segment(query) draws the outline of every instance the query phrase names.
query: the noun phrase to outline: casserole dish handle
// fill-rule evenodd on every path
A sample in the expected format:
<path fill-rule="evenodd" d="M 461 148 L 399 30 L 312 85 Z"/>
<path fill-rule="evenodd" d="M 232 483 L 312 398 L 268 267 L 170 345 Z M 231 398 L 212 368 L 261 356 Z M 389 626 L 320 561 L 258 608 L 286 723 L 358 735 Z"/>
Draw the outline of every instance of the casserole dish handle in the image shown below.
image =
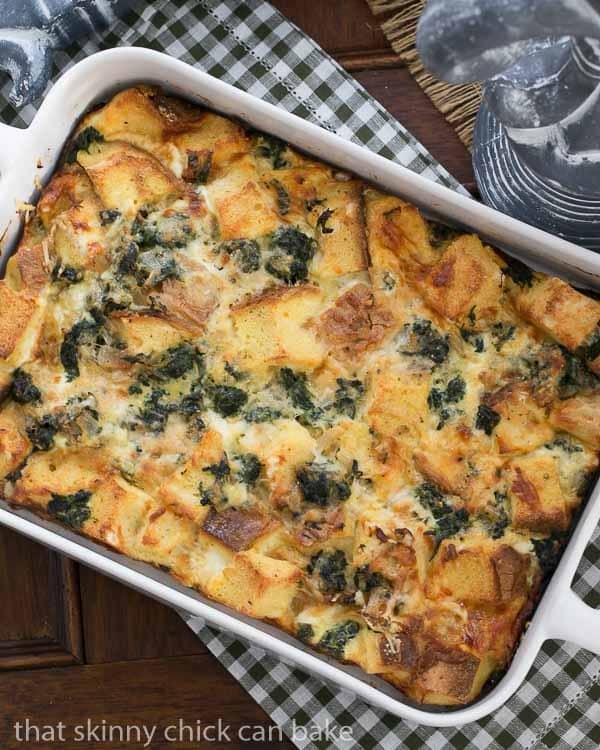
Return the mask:
<path fill-rule="evenodd" d="M 600 656 L 600 611 L 593 608 L 585 603 L 569 586 L 567 590 L 562 590 L 554 600 L 555 602 L 549 627 L 549 638 L 569 641 Z"/>
<path fill-rule="evenodd" d="M 544 620 L 546 624 L 545 633 L 547 638 L 569 641 L 600 656 L 600 609 L 597 610 L 585 603 L 572 588 L 573 580 L 582 557 L 599 520 L 600 512 L 600 496 L 595 493 L 589 500 L 583 517 L 580 521 L 579 528 L 585 533 L 575 534 L 571 543 L 573 549 L 567 549 L 549 585 L 546 598 L 547 608 Z M 540 605 L 543 609 L 546 602 L 542 601 Z"/>

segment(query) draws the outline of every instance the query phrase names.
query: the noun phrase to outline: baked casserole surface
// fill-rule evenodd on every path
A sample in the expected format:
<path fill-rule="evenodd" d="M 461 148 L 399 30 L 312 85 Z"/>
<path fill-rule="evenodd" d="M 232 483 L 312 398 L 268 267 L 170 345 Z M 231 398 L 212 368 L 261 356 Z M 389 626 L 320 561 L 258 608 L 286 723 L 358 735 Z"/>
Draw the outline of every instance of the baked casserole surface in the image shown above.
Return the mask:
<path fill-rule="evenodd" d="M 509 661 L 547 575 L 552 571 L 598 460 L 600 445 L 600 303 L 561 281 L 532 271 L 482 243 L 479 238 L 425 219 L 416 208 L 243 125 L 144 86 L 123 91 L 81 121 L 51 182 L 45 187 L 0 286 L 0 471 L 3 495 L 131 557 L 167 569 L 183 583 L 252 617 L 266 619 L 319 650 L 385 678 L 420 703 L 452 705 L 469 703 Z"/>

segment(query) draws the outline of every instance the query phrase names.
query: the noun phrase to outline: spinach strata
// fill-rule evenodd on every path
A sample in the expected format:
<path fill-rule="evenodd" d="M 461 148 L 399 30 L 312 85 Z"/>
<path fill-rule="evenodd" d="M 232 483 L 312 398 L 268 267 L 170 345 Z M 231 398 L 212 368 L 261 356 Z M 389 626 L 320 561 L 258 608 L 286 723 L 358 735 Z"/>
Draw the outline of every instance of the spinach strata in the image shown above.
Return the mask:
<path fill-rule="evenodd" d="M 493 673 L 506 667 L 545 578 L 553 569 L 598 458 L 600 446 L 600 303 L 559 281 L 504 258 L 478 238 L 427 220 L 411 205 L 229 119 L 144 87 L 125 90 L 82 121 L 29 221 L 0 288 L 0 467 L 5 499 L 35 510 L 137 560 L 167 568 L 179 581 L 250 616 L 269 620 L 320 651 L 379 675 L 420 703 L 454 705 L 473 701 Z"/>

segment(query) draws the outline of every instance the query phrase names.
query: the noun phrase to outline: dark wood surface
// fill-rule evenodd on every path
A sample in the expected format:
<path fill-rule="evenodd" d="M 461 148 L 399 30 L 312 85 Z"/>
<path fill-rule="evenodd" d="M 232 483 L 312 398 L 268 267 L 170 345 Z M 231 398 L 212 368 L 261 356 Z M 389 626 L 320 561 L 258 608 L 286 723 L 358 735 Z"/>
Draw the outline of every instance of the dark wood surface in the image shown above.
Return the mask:
<path fill-rule="evenodd" d="M 80 567 L 9 531 L 0 529 L 0 718 L 0 748 L 49 747 L 74 748 L 100 747 L 112 750 L 143 747 L 143 742 L 74 742 L 74 728 L 90 719 L 93 725 L 158 726 L 152 749 L 239 747 L 236 729 L 243 725 L 271 726 L 268 717 L 191 633 L 175 612 L 90 570 Z M 391 50 L 363 0 L 339 0 L 335 3 L 300 0 L 274 0 L 276 6 L 357 77 L 364 87 L 415 134 L 459 180 L 470 187 L 473 179 L 469 155 L 451 128 L 430 103 Z M 190 726 L 222 723 L 230 724 L 233 742 L 168 742 L 162 731 L 180 720 Z M 39 727 L 65 722 L 67 742 L 44 740 L 28 744 L 17 740 L 14 724 L 26 720 Z M 244 743 L 244 747 L 293 747 L 287 740 L 278 741 L 276 732 L 270 741 Z"/>

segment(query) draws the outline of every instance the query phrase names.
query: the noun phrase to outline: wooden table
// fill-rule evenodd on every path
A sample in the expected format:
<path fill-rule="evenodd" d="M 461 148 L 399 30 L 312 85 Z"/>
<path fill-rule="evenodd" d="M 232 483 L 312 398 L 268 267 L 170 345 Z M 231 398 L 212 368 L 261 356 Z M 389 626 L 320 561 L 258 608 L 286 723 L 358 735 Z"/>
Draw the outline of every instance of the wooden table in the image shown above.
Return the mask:
<path fill-rule="evenodd" d="M 167 726 L 180 720 L 189 725 L 216 723 L 219 718 L 232 726 L 271 724 L 265 714 L 171 610 L 108 579 L 59 556 L 7 530 L 0 530 L 0 671 L 0 749 L 31 747 L 101 748 L 143 747 L 116 741 L 99 744 L 43 741 L 29 746 L 16 740 L 14 723 L 29 718 L 32 726 L 54 725 L 61 720 L 68 726 L 64 736 L 72 736 L 74 727 L 90 719 L 93 724 Z M 366 89 L 414 133 L 459 180 L 470 187 L 473 179 L 469 155 L 452 130 L 401 65 L 362 0 L 339 0 L 335 3 L 300 0 L 275 0 L 274 4 L 356 76 Z M 165 748 L 220 747 L 221 743 L 152 743 L 153 750 Z M 293 747 L 288 741 L 262 743 L 263 747 Z M 227 748 L 242 746 L 233 741 Z"/>

